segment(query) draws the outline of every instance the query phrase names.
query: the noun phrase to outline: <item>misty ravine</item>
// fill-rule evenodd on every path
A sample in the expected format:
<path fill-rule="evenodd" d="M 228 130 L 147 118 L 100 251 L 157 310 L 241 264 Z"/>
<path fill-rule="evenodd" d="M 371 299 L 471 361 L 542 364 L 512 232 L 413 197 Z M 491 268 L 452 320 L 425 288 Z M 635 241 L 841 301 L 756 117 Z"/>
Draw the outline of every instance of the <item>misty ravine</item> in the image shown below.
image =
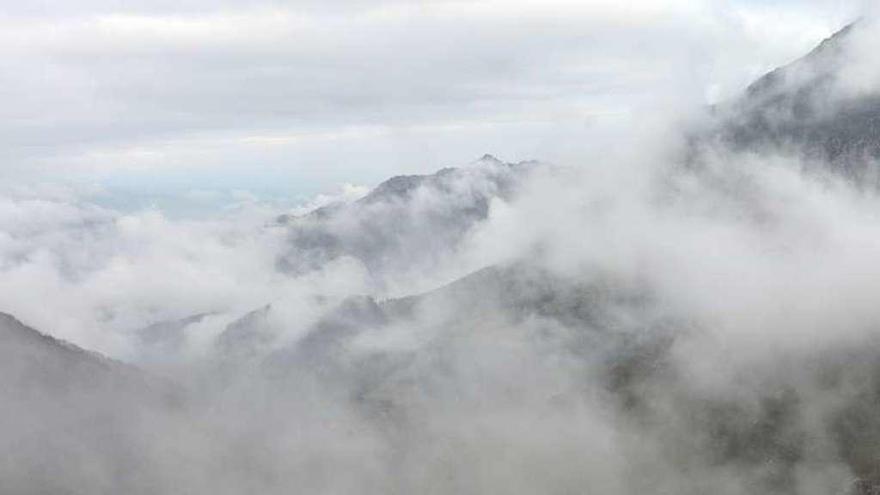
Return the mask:
<path fill-rule="evenodd" d="M 755 81 L 742 95 L 665 125 L 633 133 L 627 145 L 587 168 L 532 161 L 509 163 L 488 154 L 468 164 L 430 174 L 395 176 L 369 190 L 351 188 L 294 211 L 248 202 L 210 218 L 170 218 L 158 210 L 118 211 L 75 194 L 11 189 L 0 192 L 0 433 L 0 494 L 575 494 L 862 495 L 880 492 L 880 59 L 873 54 L 880 41 L 880 26 L 868 17 L 840 31 L 802 58 Z"/>

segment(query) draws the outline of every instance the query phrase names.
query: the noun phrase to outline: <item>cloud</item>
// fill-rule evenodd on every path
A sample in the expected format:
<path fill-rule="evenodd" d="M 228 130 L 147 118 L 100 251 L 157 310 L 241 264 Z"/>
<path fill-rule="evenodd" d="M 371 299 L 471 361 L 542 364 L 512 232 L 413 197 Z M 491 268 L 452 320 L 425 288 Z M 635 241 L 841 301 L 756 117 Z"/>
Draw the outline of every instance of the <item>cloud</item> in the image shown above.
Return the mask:
<path fill-rule="evenodd" d="M 94 204 L 102 189 L 49 186 L 13 187 L 0 193 L 0 308 L 49 333 L 165 373 L 183 399 L 117 417 L 106 407 L 120 398 L 72 393 L 76 406 L 38 409 L 69 431 L 68 411 L 81 412 L 101 434 L 60 443 L 91 468 L 84 477 L 0 467 L 24 483 L 61 480 L 89 492 L 119 484 L 142 491 L 289 493 L 291 486 L 312 493 L 645 493 L 826 493 L 841 489 L 854 477 L 876 475 L 876 362 L 878 197 L 840 174 L 806 170 L 801 157 L 755 148 L 747 153 L 709 144 L 699 163 L 687 162 L 678 119 L 702 104 L 702 95 L 655 74 L 647 60 L 671 48 L 642 45 L 724 5 L 673 1 L 633 8 L 616 2 L 558 2 L 550 13 L 530 2 L 400 5 L 352 10 L 316 7 L 301 15 L 157 13 L 88 13 L 54 46 L 37 46 L 65 63 L 82 56 L 86 67 L 110 66 L 119 81 L 96 81 L 97 102 L 111 92 L 123 108 L 175 126 L 143 127 L 157 133 L 199 129 L 192 141 L 165 143 L 159 156 L 237 158 L 234 145 L 218 146 L 200 119 L 215 120 L 213 129 L 243 145 L 277 149 L 319 141 L 342 148 L 335 122 L 353 108 L 413 125 L 403 132 L 355 122 L 352 139 L 370 143 L 387 133 L 403 142 L 422 133 L 451 132 L 464 149 L 480 128 L 454 110 L 486 102 L 564 101 L 572 74 L 550 71 L 596 60 L 646 62 L 645 84 L 670 95 L 667 115 L 641 119 L 607 151 L 583 158 L 583 166 L 509 165 L 488 159 L 429 178 L 399 177 L 369 196 L 353 185 L 305 204 L 305 210 L 343 199 L 344 206 L 294 219 L 242 188 L 184 187 L 195 201 L 228 197 L 238 205 L 210 218 L 178 218 L 154 209 L 119 211 Z M 309 69 L 351 65 L 364 79 L 327 75 L 330 98 L 311 79 L 294 88 L 309 97 L 280 102 L 315 118 L 302 135 L 272 124 L 271 100 L 282 99 L 294 70 L 268 85 L 277 55 L 302 56 L 285 44 L 300 35 L 315 49 L 297 60 Z M 181 321 L 183 353 L 150 362 L 135 331 L 153 323 L 173 325 Z M 119 129 L 104 138 L 149 173 L 157 149 Z M 216 343 L 231 326 L 270 342 L 238 360 Z M 24 466 L 41 466 L 49 454 L 39 435 L 22 440 L 32 458 L 14 457 Z M 241 48 L 242 74 L 211 58 Z M 137 40 L 147 40 L 139 73 L 126 74 Z M 100 21 L 125 47 L 119 53 L 101 43 Z M 175 65 L 180 82 L 143 73 Z M 336 36 L 308 33 L 320 15 Z M 253 94 L 253 109 L 238 101 L 218 107 L 230 97 Z M 690 49 L 670 67 L 699 64 Z M 339 173 L 371 165 L 364 157 L 343 166 Z M 266 35 L 242 41 L 236 26 Z M 507 112 L 478 107 L 479 119 Z M 32 376 L 19 410 L 28 411 Z M 695 32 L 716 34 L 714 20 Z M 577 50 L 601 40 L 582 60 Z M 588 17 L 599 31 L 583 34 Z M 113 446 L 98 451 L 96 437 Z M 156 93 L 139 91 L 158 81 Z M 528 135 L 528 125 L 510 134 Z"/>
<path fill-rule="evenodd" d="M 877 17 L 869 17 L 855 26 L 851 35 L 847 41 L 846 58 L 841 62 L 843 66 L 836 82 L 837 89 L 844 98 L 849 98 L 870 95 L 875 95 L 880 79 L 880 64 L 869 54 L 878 40 Z"/>
<path fill-rule="evenodd" d="M 329 194 L 320 194 L 311 201 L 304 205 L 298 206 L 293 210 L 292 214 L 297 215 L 304 215 L 319 208 L 342 203 L 345 204 L 362 198 L 368 194 L 369 190 L 367 187 L 347 183 L 341 185 L 338 192 Z"/>
<path fill-rule="evenodd" d="M 0 202 L 0 221 L 3 227 L 1 259 L 4 277 L 0 287 L 0 306 L 35 326 L 53 329 L 53 334 L 81 345 L 113 355 L 128 355 L 131 332 L 157 321 L 184 317 L 199 313 L 243 313 L 272 301 L 298 297 L 315 292 L 327 295 L 356 293 L 365 289 L 357 265 L 338 263 L 306 281 L 293 281 L 277 273 L 275 263 L 284 246 L 284 232 L 264 228 L 273 217 L 246 209 L 221 221 L 173 221 L 153 209 L 124 215 L 79 201 L 3 198 Z M 45 311 L 44 301 L 53 300 L 53 311 Z"/>
<path fill-rule="evenodd" d="M 2 22 L 4 170 L 7 175 L 66 173 L 104 182 L 141 174 L 180 175 L 196 189 L 213 180 L 230 189 L 234 171 L 246 168 L 267 177 L 261 184 L 310 180 L 328 184 L 352 180 L 375 183 L 392 170 L 424 172 L 481 155 L 489 147 L 510 159 L 540 158 L 575 163 L 585 150 L 576 143 L 604 138 L 583 124 L 588 118 L 607 126 L 606 115 L 639 114 L 662 94 L 674 99 L 697 93 L 734 94 L 753 76 L 797 54 L 845 22 L 850 11 L 818 2 L 810 8 L 833 17 L 805 14 L 803 6 L 770 8 L 738 3 L 662 1 L 629 6 L 613 2 L 485 2 L 390 3 L 386 2 L 267 2 L 247 5 L 192 2 L 176 6 L 160 3 L 122 8 L 115 2 L 84 2 L 74 11 L 62 5 L 40 3 L 41 7 L 10 7 Z M 257 145 L 280 134 L 297 139 L 281 147 Z M 785 14 L 785 25 L 774 21 Z"/>

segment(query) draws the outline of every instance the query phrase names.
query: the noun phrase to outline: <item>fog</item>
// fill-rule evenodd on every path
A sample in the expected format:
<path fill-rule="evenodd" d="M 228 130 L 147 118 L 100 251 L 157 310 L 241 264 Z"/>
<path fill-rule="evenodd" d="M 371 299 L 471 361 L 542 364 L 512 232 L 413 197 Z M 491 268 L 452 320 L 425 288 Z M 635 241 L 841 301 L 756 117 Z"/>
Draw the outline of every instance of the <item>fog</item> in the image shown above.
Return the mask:
<path fill-rule="evenodd" d="M 288 210 L 247 197 L 208 219 L 173 218 L 157 209 L 119 211 L 96 204 L 94 191 L 54 186 L 4 188 L 0 193 L 0 309 L 11 315 L 0 322 L 4 384 L 0 392 L 0 491 L 11 493 L 515 493 L 833 494 L 853 493 L 854 483 L 880 481 L 879 307 L 874 298 L 880 291 L 880 197 L 870 179 L 877 167 L 870 142 L 828 159 L 794 137 L 749 142 L 745 133 L 731 140 L 717 127 L 749 120 L 742 113 L 831 73 L 833 90 L 797 93 L 833 114 L 839 93 L 866 109 L 880 90 L 868 54 L 878 26 L 869 19 L 856 24 L 829 66 L 820 58 L 796 63 L 777 86 L 708 110 L 700 98 L 644 118 L 620 137 L 615 151 L 576 165 L 535 161 L 510 163 L 489 155 L 433 175 L 396 177 L 370 191 L 354 185 Z M 41 336 L 27 326 L 91 352 Z M 788 114 L 771 107 L 776 120 Z"/>

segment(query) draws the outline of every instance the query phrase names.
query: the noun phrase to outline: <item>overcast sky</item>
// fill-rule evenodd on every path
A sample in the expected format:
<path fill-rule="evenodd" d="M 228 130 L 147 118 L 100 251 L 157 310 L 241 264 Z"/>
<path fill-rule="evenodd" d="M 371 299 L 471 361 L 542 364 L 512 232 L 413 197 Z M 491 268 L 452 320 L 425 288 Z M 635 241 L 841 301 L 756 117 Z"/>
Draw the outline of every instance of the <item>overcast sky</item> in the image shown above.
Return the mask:
<path fill-rule="evenodd" d="M 595 158 L 598 151 L 616 141 L 613 136 L 657 109 L 683 108 L 732 96 L 757 76 L 808 51 L 816 43 L 859 15 L 861 0 L 470 0 L 327 0 L 274 1 L 190 0 L 0 0 L 0 176 L 5 183 L 57 181 L 95 184 L 108 190 L 164 194 L 219 191 L 297 197 L 331 190 L 342 182 L 372 185 L 393 174 L 428 172 L 444 166 L 461 165 L 489 152 L 510 161 L 534 158 L 572 165 Z"/>

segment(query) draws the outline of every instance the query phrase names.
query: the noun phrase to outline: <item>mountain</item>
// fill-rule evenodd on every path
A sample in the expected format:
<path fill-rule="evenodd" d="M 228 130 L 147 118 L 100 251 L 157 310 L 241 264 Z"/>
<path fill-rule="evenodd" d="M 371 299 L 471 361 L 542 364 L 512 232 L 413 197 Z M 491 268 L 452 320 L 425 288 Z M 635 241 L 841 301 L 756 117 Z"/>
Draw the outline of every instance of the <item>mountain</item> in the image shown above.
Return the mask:
<path fill-rule="evenodd" d="M 345 256 L 358 260 L 373 274 L 423 269 L 442 262 L 475 225 L 487 218 L 490 204 L 495 198 L 509 200 L 516 192 L 518 186 L 538 164 L 534 162 L 504 163 L 489 154 L 466 168 L 447 168 L 430 175 L 396 176 L 382 183 L 361 199 L 351 203 L 326 206 L 303 216 L 283 215 L 277 221 L 287 228 L 289 250 L 278 261 L 279 269 L 291 274 L 302 274 L 322 267 L 332 260 Z"/>
<path fill-rule="evenodd" d="M 27 383 L 27 387 L 10 387 L 2 389 L 3 393 L 22 393 L 35 398 L 41 395 L 55 397 L 89 388 L 93 392 L 135 391 L 141 393 L 150 390 L 156 391 L 159 384 L 137 369 L 49 336 L 25 325 L 10 315 L 0 312 L 0 367 L 8 383 Z"/>
<path fill-rule="evenodd" d="M 700 139 L 710 143 L 719 143 L 738 152 L 777 151 L 796 154 L 807 159 L 811 166 L 820 166 L 860 182 L 867 181 L 879 186 L 875 162 L 880 156 L 880 91 L 847 91 L 848 78 L 852 78 L 852 64 L 865 62 L 852 57 L 851 51 L 863 48 L 866 30 L 876 28 L 864 21 L 847 26 L 823 42 L 806 56 L 771 72 L 750 85 L 740 98 L 714 108 L 715 129 Z"/>
<path fill-rule="evenodd" d="M 399 406 L 394 399 L 405 388 L 431 380 L 435 373 L 442 374 L 443 356 L 451 357 L 470 342 L 495 335 L 500 339 L 522 327 L 537 340 L 591 366 L 612 383 L 623 368 L 608 368 L 609 363 L 623 363 L 634 356 L 649 355 L 657 349 L 668 347 L 675 330 L 686 326 L 671 315 L 665 314 L 653 303 L 651 294 L 642 287 L 630 286 L 600 275 L 581 280 L 555 274 L 526 262 L 489 267 L 427 293 L 402 298 L 379 301 L 367 296 L 350 297 L 331 310 L 300 339 L 271 353 L 262 362 L 261 369 L 275 380 L 315 374 L 320 380 L 349 388 L 352 396 L 367 408 L 373 400 L 387 410 Z M 390 334 L 409 342 L 397 348 L 364 344 L 374 338 L 383 342 Z"/>
<path fill-rule="evenodd" d="M 6 314 L 0 314 L 0 455 L 0 492 L 21 494 L 42 493 L 101 493 L 112 487 L 131 493 L 143 493 L 136 478 L 125 473 L 140 469 L 150 456 L 146 452 L 147 438 L 141 436 L 139 425 L 156 417 L 155 412 L 176 410 L 179 397 L 176 389 L 134 368 L 45 335 Z"/>
<path fill-rule="evenodd" d="M 308 376 L 330 389 L 345 393 L 356 409 L 383 429 L 419 429 L 412 421 L 414 401 L 436 406 L 458 400 L 492 401 L 517 392 L 505 391 L 509 378 L 463 386 L 475 377 L 466 374 L 472 366 L 487 373 L 478 361 L 507 356 L 507 346 L 526 345 L 520 366 L 547 366 L 560 356 L 570 359 L 572 379 L 587 391 L 597 379 L 605 404 L 644 439 L 657 442 L 670 453 L 668 459 L 681 469 L 705 469 L 704 461 L 719 469 L 736 469 L 754 481 L 753 493 L 790 493 L 802 464 L 833 465 L 839 462 L 862 480 L 858 486 L 872 488 L 880 477 L 880 419 L 870 412 L 880 407 L 880 347 L 876 341 L 831 346 L 815 354 L 785 357 L 781 363 L 757 366 L 741 377 L 746 396 L 709 394 L 690 379 L 676 356 L 679 343 L 698 330 L 686 315 L 669 314 L 650 288 L 628 284 L 602 274 L 576 278 L 551 273 L 528 263 L 490 267 L 428 293 L 380 302 L 368 297 L 353 297 L 341 303 L 299 340 L 268 355 L 260 368 L 281 390 Z M 562 402 L 576 399 L 567 392 L 552 398 Z"/>

